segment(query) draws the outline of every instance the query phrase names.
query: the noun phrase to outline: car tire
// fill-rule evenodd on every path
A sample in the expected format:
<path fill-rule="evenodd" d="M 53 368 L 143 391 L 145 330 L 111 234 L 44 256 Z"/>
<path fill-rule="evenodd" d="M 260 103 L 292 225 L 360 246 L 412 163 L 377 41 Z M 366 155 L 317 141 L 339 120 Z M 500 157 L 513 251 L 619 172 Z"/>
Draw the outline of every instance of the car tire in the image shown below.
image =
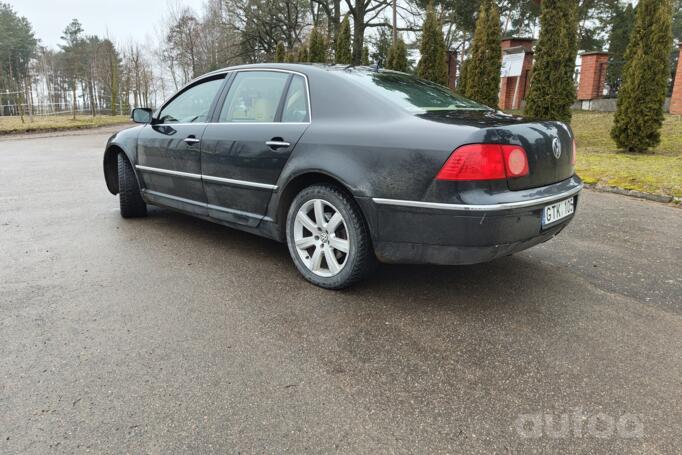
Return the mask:
<path fill-rule="evenodd" d="M 142 198 L 139 185 L 131 164 L 124 154 L 119 153 L 117 158 L 118 160 L 118 173 L 119 193 L 120 213 L 123 218 L 143 217 L 147 215 L 147 207 L 145 202 Z"/>
<path fill-rule="evenodd" d="M 287 244 L 294 264 L 303 277 L 311 283 L 326 289 L 342 289 L 350 286 L 365 278 L 373 271 L 377 262 L 373 251 L 369 229 L 359 207 L 350 195 L 337 186 L 329 184 L 318 184 L 304 188 L 294 199 L 287 214 L 286 227 Z M 305 223 L 301 223 L 299 216 L 301 212 L 311 215 Z M 322 206 L 322 223 L 318 222 L 317 203 Z M 319 268 L 315 272 L 314 259 L 321 256 L 318 260 Z M 312 243 L 308 249 L 300 248 Z M 341 216 L 339 222 L 336 213 Z M 333 270 L 338 266 L 341 270 Z M 336 264 L 333 268 L 330 263 Z"/>

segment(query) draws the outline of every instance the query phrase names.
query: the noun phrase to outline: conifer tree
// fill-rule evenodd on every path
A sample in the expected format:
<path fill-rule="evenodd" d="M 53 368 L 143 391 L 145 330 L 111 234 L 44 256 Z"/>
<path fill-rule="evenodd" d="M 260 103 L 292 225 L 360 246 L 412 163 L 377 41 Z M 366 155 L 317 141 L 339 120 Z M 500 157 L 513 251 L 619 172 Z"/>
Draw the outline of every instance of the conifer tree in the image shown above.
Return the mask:
<path fill-rule="evenodd" d="M 281 63 L 285 61 L 285 50 L 284 43 L 282 42 L 278 42 L 276 49 L 275 55 L 275 59 L 274 59 L 276 63 Z"/>
<path fill-rule="evenodd" d="M 369 55 L 369 50 L 367 46 L 364 46 L 363 49 L 362 62 L 361 60 L 362 65 L 367 66 L 370 64 Z"/>
<path fill-rule="evenodd" d="M 606 81 L 612 91 L 617 91 L 622 81 L 622 73 L 624 65 L 624 56 L 635 21 L 635 12 L 632 4 L 628 4 L 624 7 L 617 3 L 615 13 L 612 22 L 612 27 L 609 36 L 609 52 Z"/>
<path fill-rule="evenodd" d="M 469 74 L 469 65 L 470 59 L 465 59 L 462 63 L 460 67 L 459 76 L 459 81 L 457 87 L 457 92 L 464 96 L 465 90 L 468 84 L 469 84 L 468 80 Z"/>
<path fill-rule="evenodd" d="M 493 0 L 484 0 L 480 7 L 471 49 L 470 65 L 463 94 L 468 98 L 491 107 L 496 108 L 498 104 L 499 87 L 500 83 L 501 57 L 500 42 L 501 36 L 499 10 Z"/>
<path fill-rule="evenodd" d="M 446 58 L 446 49 L 441 24 L 435 12 L 433 5 L 429 4 L 425 21 L 423 26 L 420 49 L 421 58 L 417 68 L 417 75 L 421 78 L 443 85 L 447 85 L 447 80 L 448 72 Z"/>
<path fill-rule="evenodd" d="M 541 8 L 541 15 L 540 22 L 541 26 L 539 39 L 535 52 L 535 63 L 529 92 L 526 102 L 525 115 L 533 119 L 542 120 L 558 120 L 568 123 L 571 119 L 571 106 L 575 100 L 576 94 L 576 88 L 574 82 L 574 74 L 577 49 L 577 2 L 573 0 L 543 0 Z"/>
<path fill-rule="evenodd" d="M 352 63 L 351 42 L 351 38 L 350 23 L 347 14 L 342 21 L 338 30 L 335 53 L 335 63 L 348 65 Z"/>
<path fill-rule="evenodd" d="M 298 50 L 296 57 L 296 61 L 299 63 L 304 63 L 309 62 L 309 57 L 308 48 L 304 43 Z"/>
<path fill-rule="evenodd" d="M 611 136 L 619 147 L 629 152 L 641 152 L 657 145 L 660 141 L 660 130 L 663 119 L 663 108 L 669 76 L 669 57 L 672 47 L 672 0 L 640 0 L 637 6 L 635 27 L 631 35 L 625 56 L 625 66 L 623 72 L 623 82 L 618 94 L 617 111 L 615 115 Z"/>
<path fill-rule="evenodd" d="M 318 27 L 313 27 L 309 39 L 309 52 L 308 57 L 310 62 L 315 63 L 325 63 L 327 50 L 324 35 L 316 28 Z"/>
<path fill-rule="evenodd" d="M 387 63 L 388 56 L 388 52 L 391 46 L 391 36 L 386 28 L 380 28 L 378 31 L 378 35 L 375 41 L 375 50 L 371 56 L 373 61 L 380 65 L 381 67 L 385 67 Z"/>
<path fill-rule="evenodd" d="M 401 36 L 397 36 L 397 42 L 389 48 L 386 65 L 387 69 L 404 72 L 409 72 L 409 64 L 407 56 L 407 48 Z"/>

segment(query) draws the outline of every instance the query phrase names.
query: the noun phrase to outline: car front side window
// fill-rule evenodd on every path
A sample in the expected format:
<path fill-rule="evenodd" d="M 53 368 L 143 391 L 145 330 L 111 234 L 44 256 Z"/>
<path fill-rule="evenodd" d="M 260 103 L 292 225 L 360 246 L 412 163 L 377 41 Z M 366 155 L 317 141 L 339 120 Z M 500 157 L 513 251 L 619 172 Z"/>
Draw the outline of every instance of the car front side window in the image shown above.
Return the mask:
<path fill-rule="evenodd" d="M 233 122 L 248 123 L 263 123 L 274 122 L 277 114 L 277 110 L 288 79 L 291 76 L 287 73 L 268 71 L 245 71 L 237 74 L 230 88 L 219 117 L 221 123 Z"/>
<path fill-rule="evenodd" d="M 193 86 L 181 93 L 163 108 L 159 116 L 159 122 L 164 124 L 171 123 L 202 123 L 207 122 L 211 105 L 224 80 L 223 77 L 202 82 Z"/>

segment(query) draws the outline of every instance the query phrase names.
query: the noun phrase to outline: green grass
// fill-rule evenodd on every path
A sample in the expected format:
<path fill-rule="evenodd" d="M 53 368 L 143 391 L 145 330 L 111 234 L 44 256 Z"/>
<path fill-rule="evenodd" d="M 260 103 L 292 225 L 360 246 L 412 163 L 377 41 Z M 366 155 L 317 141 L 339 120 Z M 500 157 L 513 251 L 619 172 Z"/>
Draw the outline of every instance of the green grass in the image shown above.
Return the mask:
<path fill-rule="evenodd" d="M 609 135 L 613 120 L 613 113 L 581 112 L 574 112 L 572 124 L 578 146 L 577 172 L 586 183 L 598 184 L 651 193 L 682 197 L 682 117 L 666 115 L 661 134 L 661 142 L 659 146 L 645 154 L 624 153 L 619 151 Z"/>
<path fill-rule="evenodd" d="M 98 127 L 103 126 L 130 123 L 129 116 L 111 116 L 103 115 L 94 117 L 88 116 L 77 116 L 76 120 L 72 120 L 71 116 L 63 116 L 34 116 L 33 123 L 29 121 L 28 116 L 24 116 L 24 124 L 19 117 L 11 116 L 13 117 L 0 116 L 0 135 L 7 134 L 66 130 Z"/>

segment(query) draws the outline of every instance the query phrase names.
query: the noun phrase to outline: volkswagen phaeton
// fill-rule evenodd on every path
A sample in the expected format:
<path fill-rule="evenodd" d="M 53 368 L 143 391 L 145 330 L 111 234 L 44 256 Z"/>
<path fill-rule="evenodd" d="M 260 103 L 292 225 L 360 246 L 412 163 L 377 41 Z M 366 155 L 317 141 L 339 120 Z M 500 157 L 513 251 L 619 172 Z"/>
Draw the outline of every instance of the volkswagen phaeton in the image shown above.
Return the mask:
<path fill-rule="evenodd" d="M 574 216 L 582 183 L 575 173 L 575 142 L 570 127 L 557 121 L 531 121 L 497 111 L 457 95 L 447 88 L 407 74 L 375 68 L 288 64 L 257 64 L 220 69 L 193 80 L 154 112 L 144 108 L 133 109 L 132 119 L 141 125 L 115 133 L 107 143 L 104 156 L 104 175 L 109 192 L 119 196 L 122 217 L 146 216 L 148 204 L 161 206 L 286 243 L 294 264 L 305 279 L 323 288 L 337 289 L 349 286 L 369 274 L 377 261 L 390 263 L 475 264 L 518 252 L 551 239 L 565 228 Z"/>

